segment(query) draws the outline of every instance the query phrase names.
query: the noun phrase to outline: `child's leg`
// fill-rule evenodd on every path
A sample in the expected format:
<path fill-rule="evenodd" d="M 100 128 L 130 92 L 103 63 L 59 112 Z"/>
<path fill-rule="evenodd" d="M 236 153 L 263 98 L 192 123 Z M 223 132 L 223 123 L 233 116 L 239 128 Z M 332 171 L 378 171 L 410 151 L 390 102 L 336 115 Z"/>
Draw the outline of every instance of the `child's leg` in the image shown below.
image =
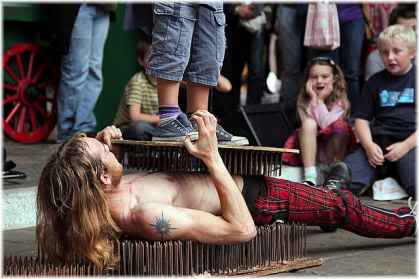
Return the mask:
<path fill-rule="evenodd" d="M 317 124 L 314 119 L 306 117 L 302 121 L 301 127 L 299 130 L 299 140 L 301 153 L 301 157 L 304 168 L 304 180 L 309 181 L 316 184 L 317 175 L 316 166 L 317 142 Z"/>
<path fill-rule="evenodd" d="M 342 161 L 346 155 L 349 149 L 355 144 L 356 140 L 351 127 L 347 120 L 343 119 L 338 119 L 323 130 L 319 132 L 319 137 L 325 139 L 327 143 L 326 152 L 328 162 L 330 163 L 338 161 Z"/>
<path fill-rule="evenodd" d="M 400 238 L 412 235 L 415 231 L 415 217 L 411 214 L 398 214 L 393 211 L 383 209 L 364 204 L 350 192 L 342 189 L 339 194 L 333 192 L 326 188 L 320 188 L 276 178 L 265 178 L 268 193 L 266 199 L 275 200 L 279 200 L 277 211 L 287 212 L 285 215 L 288 221 L 300 222 L 309 225 L 336 225 L 344 229 L 366 237 L 387 238 Z M 259 196 L 256 200 L 256 206 L 263 202 Z M 409 208 L 403 208 L 396 211 L 403 212 L 409 212 Z"/>
<path fill-rule="evenodd" d="M 209 87 L 207 86 L 191 82 L 187 82 L 187 113 L 193 113 L 198 110 L 208 110 L 208 107 Z"/>
<path fill-rule="evenodd" d="M 225 23 L 225 17 L 221 5 L 219 10 L 215 10 L 206 5 L 196 4 L 197 20 L 196 25 L 193 31 L 193 38 L 191 44 L 190 56 L 189 63 L 184 74 L 184 80 L 188 80 L 187 91 L 187 112 L 192 113 L 200 109 L 208 110 L 208 106 L 209 88 L 217 86 L 219 76 L 224 57 L 225 49 L 225 37 L 224 33 Z"/>
<path fill-rule="evenodd" d="M 152 46 L 149 60 L 146 66 L 146 74 L 157 78 L 157 88 L 159 100 L 159 110 L 160 120 L 159 127 L 153 133 L 153 140 L 165 140 L 182 141 L 188 135 L 195 139 L 198 133 L 194 133 L 190 122 L 181 112 L 178 105 L 179 87 L 179 83 L 182 79 L 190 57 L 192 38 L 195 27 L 195 22 L 197 18 L 196 6 L 184 3 L 173 3 L 169 5 L 165 3 L 155 2 L 153 5 L 153 17 Z"/>
<path fill-rule="evenodd" d="M 349 154 L 345 157 L 344 161 L 348 166 L 351 171 L 352 177 L 352 184 L 348 187 L 350 191 L 354 193 L 354 194 L 358 194 L 365 186 L 370 185 L 374 182 L 376 169 L 372 167 L 369 163 L 365 151 L 360 145 L 355 151 Z"/>
<path fill-rule="evenodd" d="M 398 172 L 399 179 L 401 186 L 405 189 L 408 194 L 416 199 L 416 148 L 411 150 L 396 163 L 396 168 Z"/>

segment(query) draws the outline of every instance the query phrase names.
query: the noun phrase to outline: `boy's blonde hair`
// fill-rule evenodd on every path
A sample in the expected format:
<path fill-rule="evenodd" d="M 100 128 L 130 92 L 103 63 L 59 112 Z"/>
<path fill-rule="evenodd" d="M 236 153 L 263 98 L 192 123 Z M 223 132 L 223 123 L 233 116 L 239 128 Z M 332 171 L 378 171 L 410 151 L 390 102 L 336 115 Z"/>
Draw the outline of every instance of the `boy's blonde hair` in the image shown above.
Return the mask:
<path fill-rule="evenodd" d="M 383 44 L 392 40 L 396 39 L 401 41 L 404 42 L 409 50 L 415 50 L 416 48 L 416 32 L 410 27 L 404 25 L 396 24 L 397 25 L 392 25 L 383 30 L 380 34 L 377 40 L 377 46 L 379 50 L 381 50 L 383 46 Z"/>

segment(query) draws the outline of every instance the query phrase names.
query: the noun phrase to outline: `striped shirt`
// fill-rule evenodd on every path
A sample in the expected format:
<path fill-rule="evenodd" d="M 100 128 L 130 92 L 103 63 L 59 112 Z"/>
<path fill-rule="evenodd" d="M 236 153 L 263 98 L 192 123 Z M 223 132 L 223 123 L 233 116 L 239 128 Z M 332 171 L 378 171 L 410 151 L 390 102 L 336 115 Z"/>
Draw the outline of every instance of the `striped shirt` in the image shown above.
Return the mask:
<path fill-rule="evenodd" d="M 158 98 L 156 85 L 150 82 L 147 78 L 143 72 L 139 72 L 133 76 L 126 86 L 124 93 L 120 102 L 118 110 L 113 122 L 114 126 L 121 127 L 128 126 L 131 121 L 129 115 L 129 106 L 134 105 L 140 105 L 141 113 L 154 115 L 158 113 Z"/>

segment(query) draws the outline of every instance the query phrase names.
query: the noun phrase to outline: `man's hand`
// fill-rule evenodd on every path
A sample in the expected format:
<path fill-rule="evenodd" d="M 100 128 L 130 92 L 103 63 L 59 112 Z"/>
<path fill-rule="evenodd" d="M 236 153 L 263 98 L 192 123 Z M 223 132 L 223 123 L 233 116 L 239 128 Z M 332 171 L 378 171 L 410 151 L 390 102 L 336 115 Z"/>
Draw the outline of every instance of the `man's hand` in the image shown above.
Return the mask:
<path fill-rule="evenodd" d="M 120 129 L 115 127 L 116 126 L 112 125 L 105 128 L 96 135 L 96 139 L 104 143 L 109 146 L 110 149 L 111 147 L 111 139 L 122 139 L 122 134 Z"/>
<path fill-rule="evenodd" d="M 384 157 L 383 152 L 379 145 L 378 146 L 377 144 L 373 142 L 370 144 L 365 148 L 369 164 L 374 167 L 382 165 L 384 162 Z"/>
<path fill-rule="evenodd" d="M 196 142 L 192 143 L 189 137 L 187 137 L 184 143 L 185 147 L 190 154 L 200 159 L 209 167 L 215 163 L 222 161 L 218 151 L 218 143 L 216 135 L 217 120 L 214 115 L 204 110 L 199 110 L 192 115 L 192 120 L 196 122 L 198 127 L 198 139 Z"/>
<path fill-rule="evenodd" d="M 390 145 L 391 146 L 386 147 L 386 149 L 388 152 L 388 153 L 384 155 L 384 158 L 392 162 L 397 161 L 409 152 L 409 148 L 405 142 L 399 142 L 395 143 Z"/>

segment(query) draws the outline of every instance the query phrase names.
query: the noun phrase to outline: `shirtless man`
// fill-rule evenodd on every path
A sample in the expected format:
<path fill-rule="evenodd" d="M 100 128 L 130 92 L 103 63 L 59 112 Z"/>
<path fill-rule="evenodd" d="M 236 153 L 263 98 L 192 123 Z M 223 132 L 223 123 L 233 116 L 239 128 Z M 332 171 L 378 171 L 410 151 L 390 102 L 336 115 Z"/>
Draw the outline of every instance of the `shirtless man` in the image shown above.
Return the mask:
<path fill-rule="evenodd" d="M 346 166 L 338 163 L 327 179 L 326 187 L 320 188 L 269 177 L 232 177 L 227 170 L 219 154 L 216 136 L 217 119 L 206 111 L 198 111 L 192 118 L 198 125 L 199 139 L 193 143 L 187 138 L 184 144 L 187 150 L 205 163 L 210 175 L 171 173 L 141 173 L 122 176 L 123 169 L 111 150 L 111 138 L 121 138 L 121 131 L 114 127 L 107 127 L 94 138 L 76 136 L 64 144 L 51 157 L 41 174 L 37 197 L 38 220 L 37 237 L 42 249 L 51 257 L 66 261 L 72 253 L 85 258 L 101 267 L 116 262 L 111 256 L 111 245 L 107 240 L 123 232 L 132 236 L 153 240 L 189 239 L 207 243 L 221 244 L 247 241 L 256 236 L 255 224 L 268 224 L 280 219 L 301 222 L 311 225 L 334 225 L 367 237 L 398 238 L 414 235 L 415 229 L 415 220 L 410 208 L 405 208 L 389 211 L 361 204 L 359 200 L 343 188 L 350 181 Z"/>

